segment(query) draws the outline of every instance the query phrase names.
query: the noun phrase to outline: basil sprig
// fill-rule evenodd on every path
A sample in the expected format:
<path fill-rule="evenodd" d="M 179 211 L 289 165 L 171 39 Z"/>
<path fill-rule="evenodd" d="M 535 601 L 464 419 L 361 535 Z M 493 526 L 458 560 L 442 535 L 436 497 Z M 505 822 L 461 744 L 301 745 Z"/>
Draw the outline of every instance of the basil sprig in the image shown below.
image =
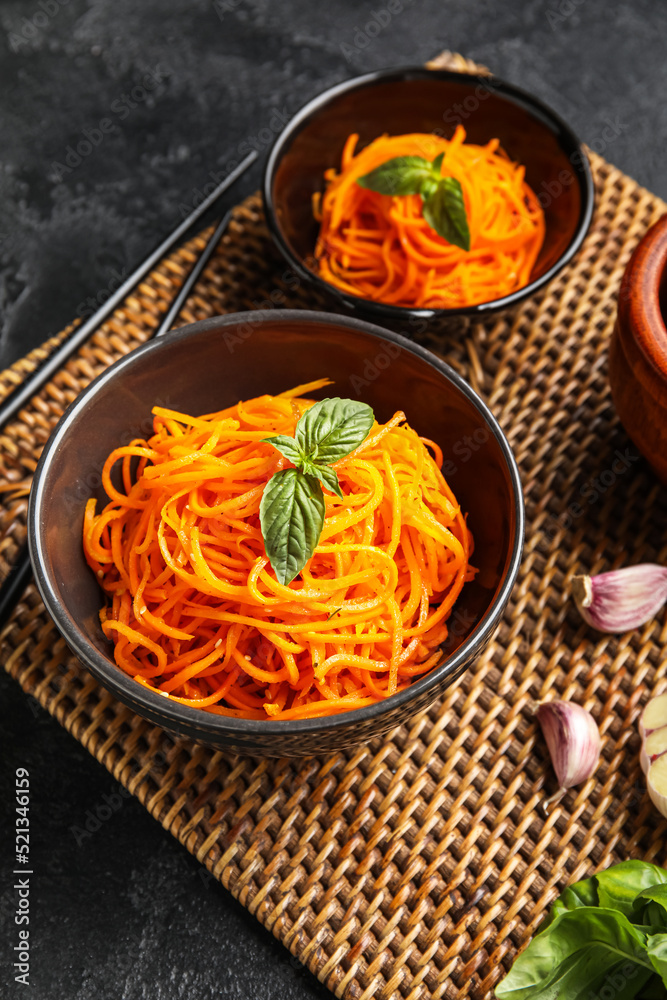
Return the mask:
<path fill-rule="evenodd" d="M 568 1000 L 588 1000 L 593 996 L 614 995 L 615 1000 L 667 998 L 667 871 L 653 864 L 638 860 L 630 860 L 611 867 L 564 890 L 536 935 L 495 990 L 497 1000 L 552 1000 L 556 996 Z"/>
<path fill-rule="evenodd" d="M 365 440 L 374 423 L 373 409 L 366 404 L 347 399 L 331 398 L 316 403 L 304 413 L 297 423 L 294 437 L 279 435 L 262 440 L 272 445 L 296 467 L 274 473 L 265 488 L 260 504 L 260 524 L 267 555 L 280 583 L 286 585 L 294 579 L 312 556 L 320 537 L 324 521 L 325 507 L 322 485 L 329 491 L 343 497 L 337 473 L 330 465 L 352 452 Z"/>
<path fill-rule="evenodd" d="M 441 172 L 444 153 L 440 153 L 432 162 L 417 156 L 393 157 L 356 181 L 360 186 L 378 193 L 395 196 L 417 194 L 421 195 L 423 217 L 431 228 L 448 242 L 465 250 L 470 251 L 470 234 L 461 185 L 458 180 L 450 176 L 442 177 Z"/>

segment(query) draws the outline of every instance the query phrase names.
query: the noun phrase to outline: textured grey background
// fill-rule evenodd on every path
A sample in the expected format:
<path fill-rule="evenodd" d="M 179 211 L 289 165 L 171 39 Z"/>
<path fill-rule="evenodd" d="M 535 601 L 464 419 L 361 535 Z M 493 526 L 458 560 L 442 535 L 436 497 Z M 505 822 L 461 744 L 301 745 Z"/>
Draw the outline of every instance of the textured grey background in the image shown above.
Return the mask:
<path fill-rule="evenodd" d="M 0 365 L 6 365 L 93 305 L 181 219 L 181 205 L 191 206 L 197 189 L 254 143 L 265 155 L 267 130 L 328 85 L 371 68 L 422 62 L 444 47 L 464 52 L 552 105 L 588 143 L 646 186 L 666 197 L 667 81 L 667 4 L 651 0 L 617 3 L 601 0 L 412 0 L 371 39 L 365 27 L 386 6 L 384 0 L 316 4 L 309 0 L 67 0 L 0 0 Z M 226 998 L 292 1000 L 329 995 L 216 884 L 203 880 L 198 864 L 132 800 L 124 800 L 89 838 L 76 833 L 118 787 L 93 758 L 3 675 L 0 679 L 1 812 L 0 996 L 22 996 L 10 972 L 15 899 L 11 887 L 14 770 L 28 767 L 32 785 L 31 996 L 36 1000 L 160 1000 Z M 232 194 L 235 201 L 258 186 L 259 167 Z M 91 137 L 90 150 L 67 161 L 68 150 Z M 149 90 L 132 92 L 149 73 Z"/>

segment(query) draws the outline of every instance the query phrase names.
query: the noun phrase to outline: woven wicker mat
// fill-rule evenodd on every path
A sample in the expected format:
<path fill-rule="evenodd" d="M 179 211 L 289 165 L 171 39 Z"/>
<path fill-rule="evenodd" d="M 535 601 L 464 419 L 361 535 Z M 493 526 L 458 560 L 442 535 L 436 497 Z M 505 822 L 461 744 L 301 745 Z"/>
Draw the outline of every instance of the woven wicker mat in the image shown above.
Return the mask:
<path fill-rule="evenodd" d="M 387 739 L 325 759 L 265 760 L 234 758 L 170 738 L 117 703 L 70 655 L 31 585 L 1 637 L 5 669 L 54 716 L 302 962 L 340 998 L 488 998 L 562 886 L 625 857 L 644 857 L 664 864 L 666 825 L 651 806 L 640 778 L 636 717 L 650 693 L 666 689 L 665 616 L 628 636 L 600 638 L 582 624 L 566 595 L 571 575 L 644 560 L 667 562 L 667 505 L 654 477 L 620 428 L 610 400 L 606 374 L 607 348 L 621 273 L 641 234 L 665 211 L 665 204 L 592 153 L 598 200 L 592 228 L 577 259 L 544 291 L 513 313 L 419 338 L 453 365 L 485 398 L 505 429 L 522 471 L 528 520 L 525 558 L 512 601 L 494 643 L 441 702 Z M 6 572 L 24 535 L 25 495 L 40 450 L 61 412 L 94 375 L 147 338 L 204 244 L 204 233 L 164 262 L 1 436 L 0 568 Z M 182 316 L 182 322 L 259 306 L 321 306 L 306 288 L 297 288 L 268 236 L 257 194 L 239 205 L 227 235 Z M 603 735 L 603 757 L 595 778 L 571 792 L 546 819 L 538 806 L 556 785 L 532 716 L 536 700 L 545 698 L 573 699 L 592 709 Z M 30 371 L 53 341 L 0 376 L 4 393 Z"/>

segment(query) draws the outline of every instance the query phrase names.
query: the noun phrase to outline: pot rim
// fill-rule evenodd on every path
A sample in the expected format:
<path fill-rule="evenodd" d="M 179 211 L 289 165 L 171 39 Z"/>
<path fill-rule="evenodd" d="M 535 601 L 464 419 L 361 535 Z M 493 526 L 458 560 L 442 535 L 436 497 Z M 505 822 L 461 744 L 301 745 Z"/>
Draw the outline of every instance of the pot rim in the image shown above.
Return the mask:
<path fill-rule="evenodd" d="M 667 213 L 646 232 L 635 249 L 624 275 L 619 295 L 619 317 L 626 328 L 630 330 L 642 354 L 663 381 L 667 381 L 667 327 L 660 303 L 661 288 L 667 281 Z"/>

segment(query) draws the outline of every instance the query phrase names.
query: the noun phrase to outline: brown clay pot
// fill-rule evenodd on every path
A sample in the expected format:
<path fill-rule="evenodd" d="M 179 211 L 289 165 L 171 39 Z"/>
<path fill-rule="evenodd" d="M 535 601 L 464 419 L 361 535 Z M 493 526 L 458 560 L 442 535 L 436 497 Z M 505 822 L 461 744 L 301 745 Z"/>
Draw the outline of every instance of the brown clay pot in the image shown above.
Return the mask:
<path fill-rule="evenodd" d="M 632 255 L 623 277 L 619 294 L 617 318 L 610 347 L 609 374 L 613 401 L 620 419 L 633 442 L 651 464 L 661 480 L 667 482 L 667 216 L 666 214 L 645 234 Z"/>

